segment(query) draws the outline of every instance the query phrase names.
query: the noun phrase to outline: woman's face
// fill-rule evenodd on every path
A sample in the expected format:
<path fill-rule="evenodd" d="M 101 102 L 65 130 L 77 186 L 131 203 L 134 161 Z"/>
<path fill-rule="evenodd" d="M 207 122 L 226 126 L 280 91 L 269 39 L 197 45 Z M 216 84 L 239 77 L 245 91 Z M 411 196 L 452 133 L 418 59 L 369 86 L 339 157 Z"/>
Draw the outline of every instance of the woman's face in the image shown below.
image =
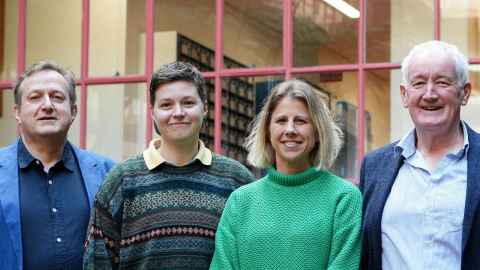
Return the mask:
<path fill-rule="evenodd" d="M 278 171 L 284 173 L 291 174 L 303 171 L 312 166 L 309 156 L 317 141 L 315 127 L 312 122 L 307 106 L 302 100 L 286 97 L 277 104 L 272 113 L 269 125 L 269 138 L 275 153 L 275 163 Z"/>

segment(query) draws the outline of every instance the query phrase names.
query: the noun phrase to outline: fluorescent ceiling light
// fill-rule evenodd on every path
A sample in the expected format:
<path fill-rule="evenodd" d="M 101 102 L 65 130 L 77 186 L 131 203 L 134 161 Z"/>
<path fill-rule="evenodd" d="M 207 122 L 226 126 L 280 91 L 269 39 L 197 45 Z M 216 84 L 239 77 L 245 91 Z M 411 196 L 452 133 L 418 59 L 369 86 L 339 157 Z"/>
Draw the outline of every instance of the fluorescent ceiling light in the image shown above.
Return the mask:
<path fill-rule="evenodd" d="M 325 0 L 323 1 L 335 8 L 342 13 L 347 16 L 351 18 L 356 19 L 360 17 L 360 15 L 359 11 L 346 2 L 342 0 Z"/>

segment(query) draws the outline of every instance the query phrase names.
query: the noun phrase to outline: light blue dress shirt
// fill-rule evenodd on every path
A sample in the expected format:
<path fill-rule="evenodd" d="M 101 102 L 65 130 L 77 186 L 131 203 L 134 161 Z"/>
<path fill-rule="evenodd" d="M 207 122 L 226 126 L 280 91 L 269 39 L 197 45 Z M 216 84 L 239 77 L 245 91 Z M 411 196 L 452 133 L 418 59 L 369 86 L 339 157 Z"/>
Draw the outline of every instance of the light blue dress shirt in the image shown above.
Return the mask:
<path fill-rule="evenodd" d="M 401 148 L 405 161 L 400 169 L 384 208 L 381 227 L 382 247 L 382 269 L 387 270 L 411 270 L 424 269 L 447 270 L 460 269 L 461 265 L 462 239 L 462 228 L 466 196 L 468 136 L 465 124 L 462 122 L 464 138 L 464 147 L 445 155 L 433 171 L 429 171 L 426 163 L 421 153 L 415 147 L 415 130 L 410 131 L 396 146 Z"/>

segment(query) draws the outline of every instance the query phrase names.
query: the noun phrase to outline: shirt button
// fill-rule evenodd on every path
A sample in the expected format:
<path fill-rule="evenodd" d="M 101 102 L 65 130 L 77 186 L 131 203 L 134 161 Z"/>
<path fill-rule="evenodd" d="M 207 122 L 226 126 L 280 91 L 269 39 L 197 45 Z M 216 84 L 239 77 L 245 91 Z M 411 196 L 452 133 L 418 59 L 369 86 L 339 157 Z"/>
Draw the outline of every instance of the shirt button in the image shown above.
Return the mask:
<path fill-rule="evenodd" d="M 63 240 L 59 237 L 55 239 L 57 240 L 56 241 L 57 243 L 61 243 L 62 241 Z"/>
<path fill-rule="evenodd" d="M 55 213 L 57 212 L 57 209 L 56 208 L 52 208 L 52 212 Z"/>
<path fill-rule="evenodd" d="M 39 160 L 35 160 L 35 162 L 38 166 L 40 163 L 40 161 Z"/>
<path fill-rule="evenodd" d="M 53 182 L 50 178 L 50 180 L 48 180 L 48 184 L 51 185 L 53 184 Z"/>

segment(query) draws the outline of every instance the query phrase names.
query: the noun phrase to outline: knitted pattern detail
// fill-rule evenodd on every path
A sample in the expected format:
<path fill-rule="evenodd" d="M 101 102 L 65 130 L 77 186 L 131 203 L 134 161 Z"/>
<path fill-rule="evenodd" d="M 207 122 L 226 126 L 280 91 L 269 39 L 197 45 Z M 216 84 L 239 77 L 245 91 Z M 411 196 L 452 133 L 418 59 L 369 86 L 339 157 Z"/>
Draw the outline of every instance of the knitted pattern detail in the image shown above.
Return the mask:
<path fill-rule="evenodd" d="M 253 181 L 253 176 L 243 165 L 226 157 L 214 155 L 211 166 L 206 166 L 197 160 L 183 167 L 177 167 L 164 163 L 149 171 L 141 154 L 116 166 L 107 176 L 94 201 L 85 248 L 84 269 L 208 269 L 214 250 L 214 238 L 218 223 L 226 201 L 231 192 L 238 187 Z"/>
<path fill-rule="evenodd" d="M 228 200 L 217 231 L 215 253 L 210 269 L 218 270 L 241 269 L 312 270 L 316 269 L 343 270 L 358 269 L 360 259 L 361 229 L 361 210 L 362 200 L 360 192 L 354 185 L 326 171 L 321 171 L 311 168 L 301 173 L 293 175 L 284 175 L 270 168 L 267 176 L 258 181 L 244 186 L 234 191 Z"/>

